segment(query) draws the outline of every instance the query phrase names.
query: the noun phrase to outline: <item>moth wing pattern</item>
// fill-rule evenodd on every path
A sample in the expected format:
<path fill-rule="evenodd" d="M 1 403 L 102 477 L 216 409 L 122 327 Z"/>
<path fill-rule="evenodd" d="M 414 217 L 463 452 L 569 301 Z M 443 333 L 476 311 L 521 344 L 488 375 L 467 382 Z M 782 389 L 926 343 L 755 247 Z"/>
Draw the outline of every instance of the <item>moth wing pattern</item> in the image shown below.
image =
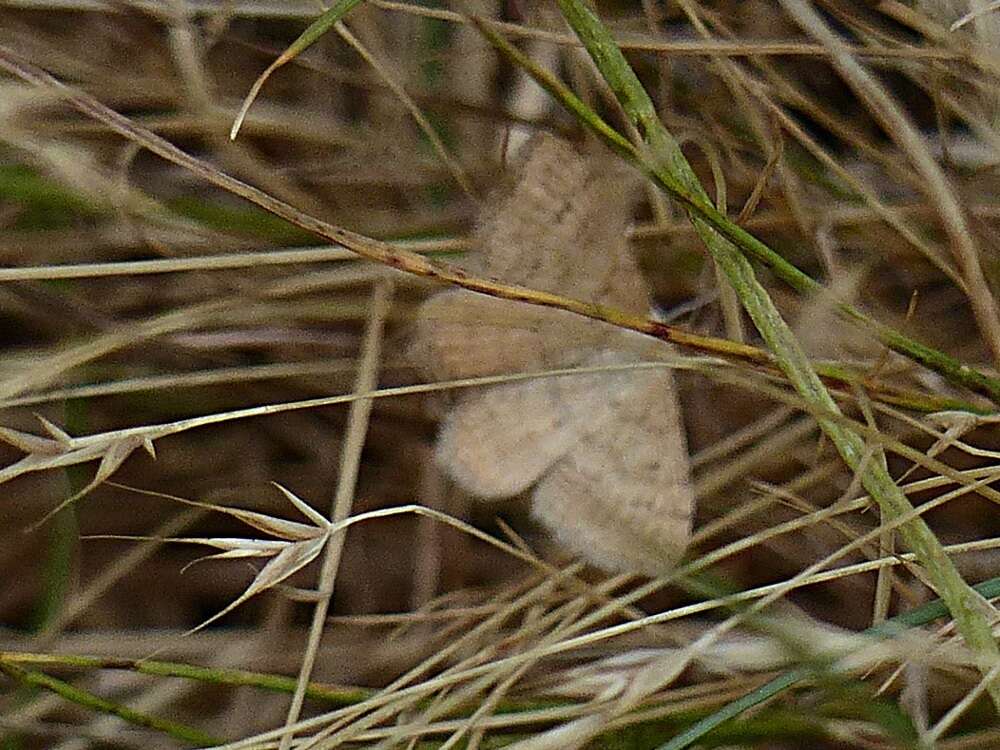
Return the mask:
<path fill-rule="evenodd" d="M 604 378 L 591 389 L 588 399 L 606 401 L 611 407 L 594 412 L 589 429 L 581 432 L 578 442 L 556 463 L 534 489 L 532 512 L 544 525 L 553 530 L 562 544 L 605 569 L 661 574 L 673 567 L 689 540 L 694 506 L 694 493 L 688 477 L 688 457 L 670 369 L 630 370 Z M 613 361 L 618 356 L 608 352 L 594 359 L 600 362 Z"/>
<path fill-rule="evenodd" d="M 688 458 L 670 369 L 660 368 L 543 377 L 461 392 L 441 426 L 435 459 L 464 490 L 486 499 L 512 497 L 533 487 L 533 514 L 568 547 L 603 568 L 661 574 L 679 557 L 689 539 L 694 498 L 688 475 Z M 648 290 L 625 238 L 635 179 L 614 161 L 584 158 L 564 141 L 543 135 L 534 139 L 512 185 L 496 197 L 479 222 L 469 268 L 504 281 L 646 315 L 650 306 Z M 419 310 L 412 354 L 430 376 L 445 379 L 641 361 L 663 350 L 637 335 L 563 311 L 453 290 L 433 296 Z"/>
<path fill-rule="evenodd" d="M 634 173 L 629 172 L 619 161 L 603 158 L 585 158 L 566 142 L 544 134 L 533 139 L 513 185 L 495 199 L 480 221 L 474 243 L 482 250 L 478 261 L 482 272 L 513 284 L 615 306 L 638 314 L 649 310 L 648 290 L 627 244 L 626 231 L 630 218 L 629 208 L 639 183 Z M 538 315 L 550 314 L 554 311 L 538 309 Z"/>
<path fill-rule="evenodd" d="M 528 489 L 579 443 L 583 434 L 591 428 L 597 410 L 611 408 L 609 403 L 591 404 L 596 376 L 568 375 L 501 384 L 462 395 L 444 420 L 438 439 L 436 455 L 439 464 L 467 491 L 484 498 L 509 498 Z"/>
<path fill-rule="evenodd" d="M 516 372 L 542 371 L 560 362 L 567 362 L 565 342 L 572 341 L 576 347 L 598 346 L 607 332 L 582 317 L 560 310 L 542 310 L 530 305 L 460 290 L 448 290 L 434 296 L 422 304 L 417 316 L 410 356 L 428 376 L 439 379 L 458 379 Z"/>

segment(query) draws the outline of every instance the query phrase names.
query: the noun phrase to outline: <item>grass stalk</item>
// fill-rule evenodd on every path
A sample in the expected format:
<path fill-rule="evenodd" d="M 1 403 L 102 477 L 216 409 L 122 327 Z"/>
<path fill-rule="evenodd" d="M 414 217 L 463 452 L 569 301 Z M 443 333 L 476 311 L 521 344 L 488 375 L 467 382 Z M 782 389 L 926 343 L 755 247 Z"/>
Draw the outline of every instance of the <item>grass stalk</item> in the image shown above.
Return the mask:
<path fill-rule="evenodd" d="M 149 728 L 186 743 L 202 747 L 220 745 L 221 741 L 214 737 L 196 729 L 177 722 L 138 712 L 120 704 L 108 700 L 42 672 L 26 669 L 12 660 L 0 659 L 0 671 L 12 679 L 26 686 L 43 689 L 58 695 L 64 699 L 99 714 L 112 715 L 135 726 Z"/>
<path fill-rule="evenodd" d="M 802 295 L 814 295 L 824 292 L 824 286 L 786 260 L 763 242 L 729 219 L 715 207 L 703 189 L 678 148 L 669 148 L 659 135 L 655 110 L 651 102 L 645 104 L 631 91 L 629 82 L 614 70 L 609 71 L 607 81 L 617 95 L 627 97 L 635 124 L 647 140 L 647 148 L 641 149 L 632 144 L 601 118 L 555 77 L 535 64 L 500 35 L 484 19 L 470 19 L 490 43 L 515 64 L 522 67 L 572 114 L 615 151 L 632 162 L 689 211 L 751 258 L 762 263 L 791 288 Z M 950 382 L 986 396 L 1000 405 L 1000 380 L 875 320 L 862 311 L 848 304 L 837 306 L 843 317 L 873 335 L 886 347 L 938 373 Z M 606 64 L 612 61 L 612 47 L 625 62 L 612 37 L 608 36 L 593 46 L 593 53 Z M 658 149 L 666 161 L 659 165 L 651 160 Z"/>
<path fill-rule="evenodd" d="M 215 685 L 251 687 L 265 691 L 291 694 L 295 691 L 296 678 L 244 670 L 200 666 L 183 663 L 143 659 L 128 659 L 70 654 L 57 654 L 18 652 L 0 652 L 0 670 L 22 681 L 56 691 L 75 702 L 81 700 L 91 706 L 94 698 L 87 693 L 65 692 L 65 681 L 55 679 L 36 669 L 40 667 L 79 670 L 124 670 L 153 676 L 177 678 Z M 772 698 L 810 676 L 807 669 L 794 669 L 752 691 L 742 698 L 707 716 L 664 745 L 658 750 L 679 750 L 699 740 L 721 724 L 742 712 Z M 865 635 L 875 638 L 888 638 L 908 628 L 925 626 L 947 615 L 948 610 L 943 601 L 939 599 L 899 615 L 866 631 Z M 306 691 L 307 697 L 333 707 L 355 705 L 371 697 L 377 691 L 367 688 L 336 686 L 310 682 Z M 1000 578 L 994 578 L 974 586 L 976 592 L 987 599 L 1000 595 Z M 170 734 L 180 739 L 195 739 L 194 730 L 179 727 Z M 520 700 L 510 703 L 500 703 L 499 710 L 524 710 L 525 706 Z M 147 717 L 139 717 L 137 725 L 154 726 Z M 125 712 L 117 711 L 119 717 L 131 722 L 134 717 Z"/>
<path fill-rule="evenodd" d="M 352 232 L 316 218 L 191 156 L 157 135 L 113 111 L 89 95 L 69 87 L 0 44 L 0 66 L 31 85 L 56 89 L 73 107 L 165 159 L 307 231 L 340 246 L 361 257 L 421 277 L 429 278 L 490 296 L 565 310 L 644 334 L 672 344 L 760 366 L 775 366 L 771 355 L 752 346 L 701 335 L 617 309 L 471 275 L 462 268 L 424 256 L 410 250 Z M 872 328 L 886 345 L 937 372 L 951 382 L 984 395 L 1000 404 L 1000 379 L 994 378 L 871 320 L 853 308 L 845 307 L 846 314 Z M 764 262 L 775 259 L 774 271 L 800 291 L 820 291 L 822 287 L 751 235 L 727 220 L 707 200 L 703 206 L 707 223 L 714 226 L 713 219 L 747 241 L 736 244 Z M 554 78 L 542 76 L 542 70 L 528 68 L 532 75 L 571 111 L 587 118 L 586 124 L 620 153 L 642 165 L 635 147 L 611 128 Z M 30 384 L 17 377 L 10 383 L 0 382 L 0 398 L 17 395 Z M 497 45 L 506 44 L 505 54 L 514 49 L 495 34 L 486 36 Z M 932 409 L 938 408 L 936 399 L 914 401 Z M 824 375 L 838 380 L 841 371 L 835 368 Z M 90 359 L 90 355 L 83 351 L 73 361 Z M 152 328 L 159 333 L 165 321 L 156 321 Z M 45 367 L 46 374 L 57 371 L 53 366 Z M 481 21 L 476 21 L 478 28 L 488 31 Z M 32 379 L 31 387 L 45 384 Z M 528 62 L 522 55 L 511 59 Z"/>
<path fill-rule="evenodd" d="M 746 234 L 715 209 L 673 136 L 662 123 L 649 96 L 607 30 L 595 14 L 579 0 L 557 0 L 561 10 L 644 140 L 640 151 L 645 167 L 670 194 L 682 198 L 692 223 L 717 264 L 721 268 L 784 373 L 805 402 L 821 412 L 839 415 L 840 411 L 787 324 L 754 274 L 750 261 L 731 240 Z M 928 525 L 917 515 L 899 529 L 905 544 L 914 552 L 955 621 L 982 674 L 988 675 L 1000 661 L 1000 652 L 991 630 L 992 607 L 966 583 Z M 912 504 L 879 461 L 865 461 L 866 443 L 856 431 L 836 420 L 817 415 L 818 424 L 850 468 L 859 473 L 861 482 L 889 520 L 914 513 Z M 986 687 L 996 709 L 1000 713 L 1000 680 L 992 679 Z"/>

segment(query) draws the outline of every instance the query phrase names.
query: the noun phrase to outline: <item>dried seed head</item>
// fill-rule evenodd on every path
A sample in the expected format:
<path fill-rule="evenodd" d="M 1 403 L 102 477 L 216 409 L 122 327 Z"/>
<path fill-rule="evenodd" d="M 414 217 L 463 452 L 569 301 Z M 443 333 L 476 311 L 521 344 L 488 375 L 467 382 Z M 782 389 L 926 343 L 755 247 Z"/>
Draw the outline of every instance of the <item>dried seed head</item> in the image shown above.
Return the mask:
<path fill-rule="evenodd" d="M 469 492 L 484 498 L 511 497 L 533 486 L 533 512 L 567 546 L 603 568 L 662 573 L 679 557 L 690 535 L 693 494 L 688 477 L 688 461 L 671 371 L 661 368 L 580 374 L 509 383 L 461 393 L 445 420 L 437 446 L 437 459 L 451 477 Z M 568 143 L 541 136 L 532 145 L 513 185 L 496 200 L 477 231 L 478 254 L 470 263 L 477 272 L 522 285 L 640 313 L 649 311 L 649 293 L 624 239 L 634 181 L 619 165 L 582 158 Z M 524 371 L 632 363 L 655 358 L 658 348 L 637 335 L 564 312 L 453 290 L 437 294 L 423 305 L 418 315 L 412 354 L 430 377 L 445 379 Z"/>

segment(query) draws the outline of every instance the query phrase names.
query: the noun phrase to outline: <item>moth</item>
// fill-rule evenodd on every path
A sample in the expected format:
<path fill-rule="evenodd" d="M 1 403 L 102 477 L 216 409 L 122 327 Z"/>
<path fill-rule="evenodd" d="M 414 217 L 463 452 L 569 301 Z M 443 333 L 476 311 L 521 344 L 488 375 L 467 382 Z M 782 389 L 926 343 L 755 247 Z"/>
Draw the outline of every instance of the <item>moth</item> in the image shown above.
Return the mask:
<path fill-rule="evenodd" d="M 436 446 L 436 461 L 463 490 L 483 499 L 509 498 L 531 489 L 532 513 L 562 544 L 603 569 L 661 574 L 673 566 L 690 537 L 693 499 L 685 440 L 671 370 L 664 368 L 592 372 L 526 380 L 459 391 L 442 424 Z M 568 143 L 550 136 L 538 136 L 526 146 L 528 152 L 509 187 L 493 199 L 478 223 L 469 270 L 504 281 L 648 315 L 649 292 L 625 238 L 636 179 L 607 159 L 585 158 Z M 663 355 L 662 343 L 563 311 L 449 289 L 430 298 L 418 309 L 411 354 L 427 376 L 439 380 L 567 368 L 590 368 L 654 360 Z"/>

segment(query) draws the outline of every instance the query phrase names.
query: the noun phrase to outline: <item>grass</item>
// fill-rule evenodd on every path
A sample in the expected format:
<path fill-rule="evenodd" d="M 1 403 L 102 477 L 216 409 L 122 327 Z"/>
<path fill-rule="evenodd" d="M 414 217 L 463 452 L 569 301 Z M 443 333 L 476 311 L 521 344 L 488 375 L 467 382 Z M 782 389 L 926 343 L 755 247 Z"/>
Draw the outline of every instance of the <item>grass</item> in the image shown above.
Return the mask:
<path fill-rule="evenodd" d="M 774 746 L 991 747 L 996 743 L 995 538 L 993 405 L 1000 394 L 993 268 L 995 75 L 992 17 L 953 33 L 940 5 L 824 5 L 824 18 L 800 2 L 600 6 L 598 17 L 571 0 L 559 4 L 575 35 L 552 13 L 496 20 L 488 8 L 341 3 L 309 28 L 299 8 L 261 4 L 189 12 L 180 4 L 115 12 L 55 1 L 0 10 L 0 63 L 11 75 L 0 123 L 0 254 L 6 354 L 0 373 L 7 453 L 2 560 L 12 583 L 1 597 L 6 746 L 263 746 L 596 747 Z M 422 385 L 406 356 L 415 305 L 432 289 L 427 280 L 594 318 L 675 345 L 663 362 L 678 373 L 698 500 L 696 536 L 681 568 L 660 581 L 611 576 L 572 563 L 524 514 L 524 504 L 475 505 L 431 468 L 435 393 L 569 373 L 531 373 Z M 659 306 L 678 313 L 665 321 L 468 272 L 467 231 L 500 178 L 503 144 L 528 128 L 594 134 L 651 179 L 630 238 Z M 172 499 L 189 498 L 282 519 L 289 513 L 267 482 L 278 482 L 337 521 L 362 519 L 326 540 L 319 569 L 291 567 L 264 586 L 237 558 L 195 565 L 166 538 L 245 539 L 230 517 Z M 272 65 L 235 141 L 226 136 L 259 72 Z M 177 637 L 239 598 L 249 584 L 259 594 L 206 630 Z M 48 548 L 42 519 L 70 496 L 60 519 L 61 542 Z M 143 536 L 132 546 L 91 536 Z"/>

